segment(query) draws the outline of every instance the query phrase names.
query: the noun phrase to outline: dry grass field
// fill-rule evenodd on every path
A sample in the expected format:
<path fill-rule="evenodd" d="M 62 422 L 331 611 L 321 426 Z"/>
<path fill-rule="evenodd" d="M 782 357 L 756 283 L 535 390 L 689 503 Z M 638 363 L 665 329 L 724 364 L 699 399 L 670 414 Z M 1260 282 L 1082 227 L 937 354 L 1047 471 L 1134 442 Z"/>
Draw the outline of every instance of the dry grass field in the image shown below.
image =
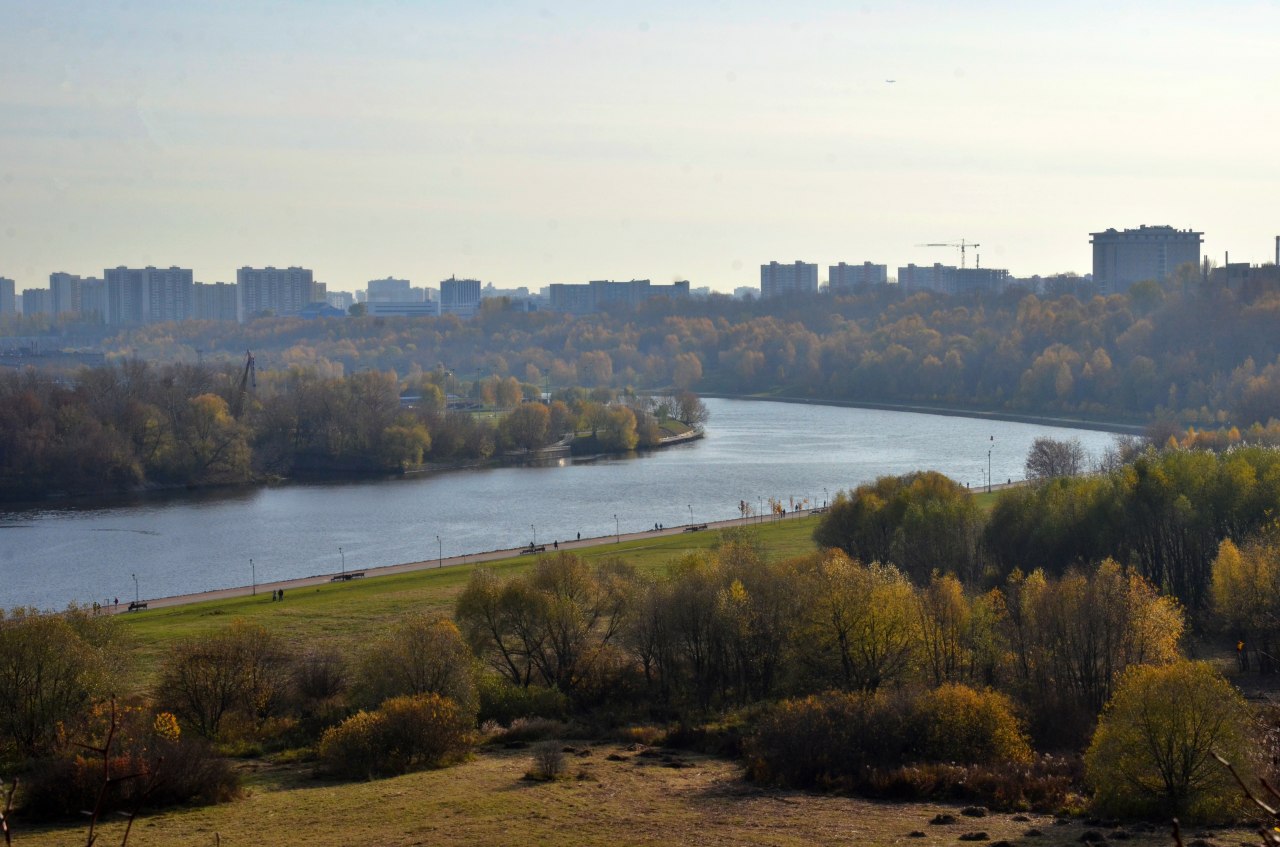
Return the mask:
<path fill-rule="evenodd" d="M 959 806 L 913 803 L 884 803 L 855 798 L 758 788 L 742 779 L 740 765 L 720 759 L 674 751 L 666 757 L 642 748 L 568 741 L 577 752 L 566 755 L 567 777 L 552 783 L 523 780 L 531 762 L 530 751 L 485 749 L 461 766 L 368 782 L 340 783 L 315 780 L 308 765 L 250 762 L 245 797 L 227 805 L 149 815 L 137 821 L 130 843 L 133 847 L 233 845 L 319 847 L 358 845 L 412 845 L 594 847 L 621 845 L 795 845 L 957 845 L 964 834 L 986 832 L 986 842 L 1058 847 L 1079 844 L 1085 831 L 1101 832 L 1117 842 L 1116 828 L 1090 827 L 1080 820 L 1058 825 L 1050 815 L 991 814 L 981 818 L 962 816 Z M 82 829 L 64 828 L 17 832 L 17 847 L 45 847 L 83 843 Z M 1120 830 L 1127 845 L 1172 845 L 1168 830 L 1128 826 Z M 1194 830 L 1185 837 L 1233 847 L 1251 838 L 1247 830 Z M 105 830 L 101 844 L 117 844 L 122 825 L 111 822 Z M 938 814 L 954 815 L 956 823 L 936 825 L 929 823 Z"/>

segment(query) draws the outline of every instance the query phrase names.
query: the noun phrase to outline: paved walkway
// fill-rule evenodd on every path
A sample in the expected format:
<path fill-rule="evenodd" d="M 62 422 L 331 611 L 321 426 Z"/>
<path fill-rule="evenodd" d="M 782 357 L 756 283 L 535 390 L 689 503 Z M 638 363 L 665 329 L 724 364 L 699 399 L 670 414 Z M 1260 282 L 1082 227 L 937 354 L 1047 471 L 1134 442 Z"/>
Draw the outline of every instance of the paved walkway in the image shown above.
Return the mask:
<path fill-rule="evenodd" d="M 475 564 L 516 557 L 526 548 L 516 547 L 364 569 L 351 571 L 364 573 L 366 578 L 445 567 Z M 593 547 L 608 543 L 611 538 L 617 541 L 634 541 L 666 536 L 683 535 L 690 525 L 679 526 L 621 534 L 560 541 L 558 550 L 571 550 Z M 249 596 L 255 591 L 250 585 L 146 600 L 149 609 L 164 608 L 219 599 Z M 758 516 L 707 522 L 707 531 L 798 518 L 820 513 L 822 509 L 792 511 L 783 516 Z M 259 583 L 256 587 L 257 593 L 266 594 L 274 590 L 289 590 L 332 583 L 337 573 L 327 573 L 288 580 Z M 1024 480 L 990 486 L 992 491 L 1022 485 Z M 120 613 L 127 611 L 127 603 L 121 603 L 118 608 L 106 607 L 106 611 Z M 558 552 L 552 543 L 545 544 L 547 553 Z M 973 489 L 974 493 L 982 491 L 980 486 Z"/>
<path fill-rule="evenodd" d="M 476 564 L 515 557 L 525 549 L 516 547 L 371 568 L 353 569 L 349 572 L 364 572 L 366 578 L 445 567 Z M 545 545 L 546 553 L 600 546 L 611 541 L 631 541 L 684 534 L 689 524 L 661 529 L 571 540 L 560 540 L 558 549 L 550 542 Z M 220 599 L 250 596 L 255 591 L 250 585 L 231 588 L 150 599 L 146 601 L 150 610 Z M 256 587 L 257 594 L 267 594 L 278 589 L 289 590 L 332 583 L 337 573 L 327 573 L 287 580 L 259 583 Z M 705 523 L 707 530 L 712 530 L 761 523 L 761 518 L 754 516 L 749 518 L 732 519 Z M 821 512 L 821 509 L 795 511 L 779 517 L 765 516 L 764 521 L 788 520 Z M 107 607 L 106 611 L 121 613 L 127 612 L 127 603 L 121 603 L 118 608 Z"/>

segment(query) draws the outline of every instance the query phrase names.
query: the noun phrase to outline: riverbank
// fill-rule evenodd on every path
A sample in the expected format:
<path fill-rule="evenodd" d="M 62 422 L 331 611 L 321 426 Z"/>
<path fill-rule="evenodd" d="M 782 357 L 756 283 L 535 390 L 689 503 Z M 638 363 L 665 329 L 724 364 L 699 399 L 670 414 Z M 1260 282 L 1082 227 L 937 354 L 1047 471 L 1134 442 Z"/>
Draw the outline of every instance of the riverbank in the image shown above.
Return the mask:
<path fill-rule="evenodd" d="M 750 401 L 764 401 L 900 412 L 1030 424 L 1079 429 L 1127 435 L 1142 436 L 1147 426 L 1134 423 L 1039 415 L 952 407 L 842 400 L 830 398 L 808 398 L 760 394 L 750 395 L 712 392 L 701 392 L 699 396 L 709 398 Z"/>
<path fill-rule="evenodd" d="M 795 511 L 779 516 L 756 516 L 674 526 L 583 538 L 557 539 L 531 547 L 519 547 L 489 550 L 368 568 L 343 568 L 336 572 L 317 573 L 309 576 L 193 593 L 151 598 L 137 597 L 135 602 L 147 604 L 146 611 L 206 602 L 264 595 L 280 591 L 288 591 L 327 585 L 352 583 L 369 579 L 428 570 L 515 560 L 533 562 L 540 556 L 563 551 L 581 552 L 606 546 L 610 555 L 633 548 L 614 546 L 674 537 L 695 538 L 700 542 L 707 537 L 704 533 L 735 527 L 768 526 L 820 514 L 825 509 L 808 509 Z M 127 597 L 125 602 L 103 609 L 109 613 L 130 613 Z"/>

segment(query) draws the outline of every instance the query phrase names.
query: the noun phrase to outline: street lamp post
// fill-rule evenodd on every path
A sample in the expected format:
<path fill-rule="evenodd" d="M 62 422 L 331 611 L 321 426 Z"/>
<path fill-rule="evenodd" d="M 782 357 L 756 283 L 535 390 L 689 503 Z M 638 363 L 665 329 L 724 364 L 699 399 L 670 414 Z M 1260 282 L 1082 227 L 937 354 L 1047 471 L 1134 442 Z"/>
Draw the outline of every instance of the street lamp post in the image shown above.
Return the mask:
<path fill-rule="evenodd" d="M 615 543 L 620 543 L 620 524 L 619 519 L 617 514 L 614 515 L 615 521 Z"/>
<path fill-rule="evenodd" d="M 339 547 L 340 554 L 342 563 L 341 565 L 342 571 L 342 575 L 345 576 L 345 554 L 343 548 Z"/>
<path fill-rule="evenodd" d="M 763 499 L 761 496 L 758 500 L 758 508 L 757 513 L 758 523 L 763 523 Z"/>
<path fill-rule="evenodd" d="M 537 544 L 536 539 L 536 529 L 535 525 L 531 524 L 532 539 L 532 546 L 536 548 Z"/>
<path fill-rule="evenodd" d="M 256 569 L 254 564 L 254 560 L 250 558 L 252 585 L 252 595 L 256 597 Z"/>
<path fill-rule="evenodd" d="M 442 565 L 442 542 L 440 536 L 436 535 L 437 540 L 438 544 L 438 562 L 437 566 L 439 569 Z"/>
<path fill-rule="evenodd" d="M 988 452 L 987 485 L 987 493 L 991 493 L 992 487 L 992 454 L 994 438 L 993 434 L 990 438 L 991 442 Z"/>
<path fill-rule="evenodd" d="M 135 604 L 140 602 L 139 588 L 138 579 L 136 574 L 131 574 L 132 578 L 135 583 Z"/>
<path fill-rule="evenodd" d="M 692 526 L 693 522 L 693 513 L 691 504 L 689 504 L 688 507 L 690 515 L 690 523 Z"/>
<path fill-rule="evenodd" d="M 824 493 L 824 500 L 823 507 L 826 508 L 828 504 L 829 496 L 828 488 L 824 487 L 823 489 Z"/>

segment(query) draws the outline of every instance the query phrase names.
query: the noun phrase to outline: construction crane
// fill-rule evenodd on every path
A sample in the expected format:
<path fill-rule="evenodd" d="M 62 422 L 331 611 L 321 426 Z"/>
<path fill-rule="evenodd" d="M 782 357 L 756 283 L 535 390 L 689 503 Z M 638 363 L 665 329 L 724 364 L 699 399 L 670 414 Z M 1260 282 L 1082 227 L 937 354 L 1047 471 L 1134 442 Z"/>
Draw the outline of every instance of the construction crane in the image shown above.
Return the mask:
<path fill-rule="evenodd" d="M 235 397 L 232 412 L 234 418 L 239 419 L 243 411 L 244 401 L 249 388 L 256 389 L 256 370 L 255 359 L 251 351 L 246 351 L 246 360 L 244 368 Z"/>
<path fill-rule="evenodd" d="M 961 267 L 964 268 L 966 261 L 966 249 L 980 247 L 980 244 L 966 241 L 963 239 L 959 242 L 935 243 L 920 244 L 916 246 L 925 247 L 958 247 L 961 255 Z M 979 266 L 979 260 L 975 260 L 975 267 Z"/>

